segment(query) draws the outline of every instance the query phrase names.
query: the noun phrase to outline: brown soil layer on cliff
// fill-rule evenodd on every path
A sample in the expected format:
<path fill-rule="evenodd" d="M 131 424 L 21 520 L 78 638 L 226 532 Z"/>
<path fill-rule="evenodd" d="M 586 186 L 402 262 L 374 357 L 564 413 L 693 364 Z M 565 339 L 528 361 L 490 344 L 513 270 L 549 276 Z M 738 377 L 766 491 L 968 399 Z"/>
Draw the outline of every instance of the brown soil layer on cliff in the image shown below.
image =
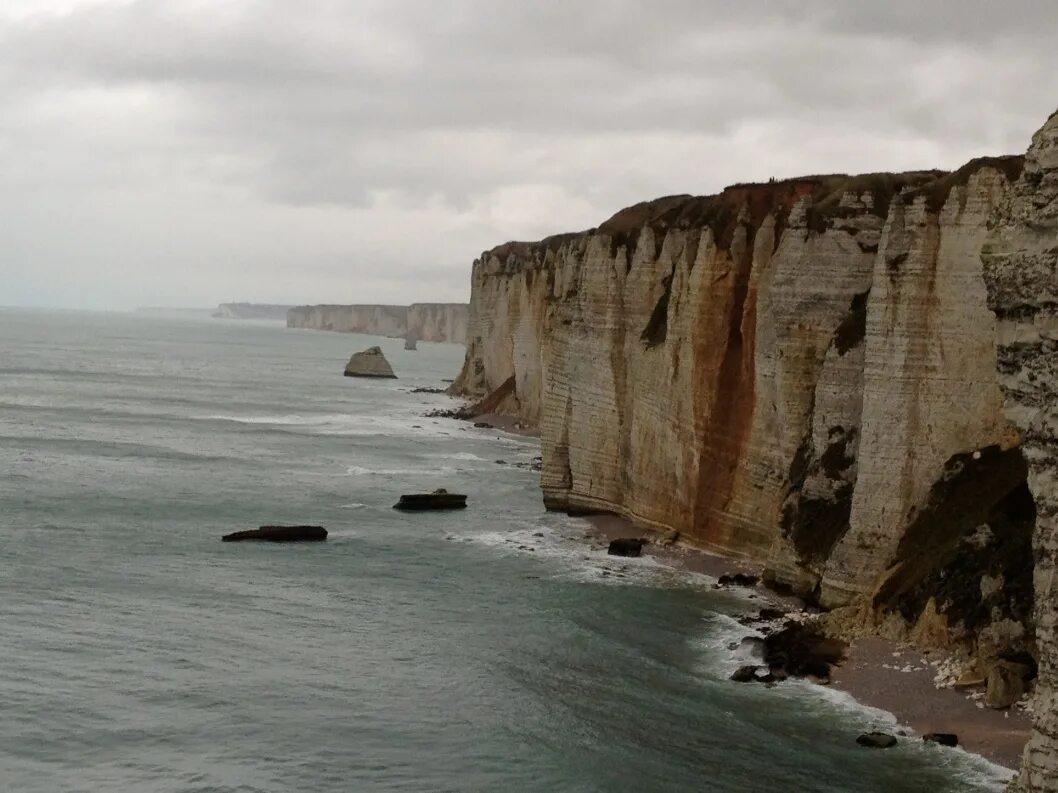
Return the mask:
<path fill-rule="evenodd" d="M 892 713 L 900 724 L 920 735 L 933 732 L 946 732 L 958 735 L 961 747 L 1007 768 L 1016 769 L 1031 731 L 1031 718 L 1017 707 L 1002 712 L 979 707 L 969 692 L 937 688 L 934 681 L 937 670 L 930 662 L 942 658 L 875 637 L 858 639 L 850 645 L 846 661 L 832 674 L 832 685 L 854 697 L 860 703 Z M 760 575 L 762 566 L 710 553 L 681 542 L 668 548 L 652 543 L 644 547 L 644 553 L 676 568 L 715 577 L 736 572 Z M 623 517 L 608 514 L 584 516 L 596 537 L 607 540 L 623 537 L 650 537 L 656 540 L 660 535 L 640 528 Z M 804 606 L 800 600 L 759 587 L 753 591 L 760 599 L 791 610 Z"/>

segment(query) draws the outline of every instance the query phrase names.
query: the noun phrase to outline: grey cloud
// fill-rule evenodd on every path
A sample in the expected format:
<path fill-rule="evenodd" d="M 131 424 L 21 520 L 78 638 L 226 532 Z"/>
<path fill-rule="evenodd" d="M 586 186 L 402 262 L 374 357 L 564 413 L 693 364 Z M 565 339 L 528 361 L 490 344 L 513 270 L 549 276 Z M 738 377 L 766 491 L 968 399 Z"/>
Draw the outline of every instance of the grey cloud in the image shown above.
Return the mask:
<path fill-rule="evenodd" d="M 137 0 L 76 4 L 70 13 L 0 19 L 0 178 L 0 205 L 19 231 L 0 231 L 0 275 L 16 277 L 30 265 L 88 281 L 99 262 L 130 257 L 118 242 L 126 212 L 151 228 L 138 243 L 159 273 L 180 290 L 179 273 L 201 267 L 229 289 L 269 291 L 245 298 L 296 299 L 276 292 L 298 287 L 300 299 L 331 299 L 344 281 L 374 285 L 377 300 L 403 300 L 399 287 L 466 295 L 466 268 L 477 251 L 502 240 L 593 225 L 625 203 L 667 192 L 708 192 L 732 181 L 823 170 L 866 170 L 955 165 L 975 154 L 1024 149 L 1029 134 L 1058 103 L 1048 88 L 1058 60 L 1051 41 L 1058 11 L 1051 2 L 869 3 L 835 0 L 814 3 L 593 0 L 495 3 L 479 0 L 291 3 L 287 0 Z M 49 205 L 90 221 L 77 228 L 84 267 L 70 267 L 70 252 L 39 227 Z M 151 212 L 175 217 L 183 239 L 170 240 Z M 207 218 L 230 224 L 231 235 L 201 230 Z M 204 275 L 187 294 L 205 297 Z M 251 227 L 268 222 L 261 246 Z"/>

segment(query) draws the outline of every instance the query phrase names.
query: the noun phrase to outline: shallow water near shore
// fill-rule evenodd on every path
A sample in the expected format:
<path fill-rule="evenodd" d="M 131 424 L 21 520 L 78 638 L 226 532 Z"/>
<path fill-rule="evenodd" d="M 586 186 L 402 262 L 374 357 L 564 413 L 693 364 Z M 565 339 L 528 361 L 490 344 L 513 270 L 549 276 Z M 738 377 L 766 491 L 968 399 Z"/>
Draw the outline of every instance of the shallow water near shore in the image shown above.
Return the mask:
<path fill-rule="evenodd" d="M 711 590 L 711 580 L 645 560 L 614 560 L 585 542 L 582 522 L 542 511 L 537 475 L 524 466 L 538 451 L 537 442 L 421 415 L 448 398 L 409 392 L 455 376 L 464 354 L 460 346 L 421 343 L 413 353 L 398 340 L 285 329 L 278 324 L 0 309 L 0 600 L 5 647 L 0 656 L 0 787 L 6 791 L 543 791 L 997 791 L 1009 774 L 972 756 L 907 740 L 894 750 L 874 752 L 856 747 L 854 737 L 889 720 L 837 692 L 797 682 L 770 688 L 730 683 L 730 642 L 746 632 L 732 617 L 753 607 L 742 595 Z M 332 532 L 327 544 L 221 544 L 221 534 L 266 523 L 320 523 Z M 398 494 L 440 487 L 469 494 L 469 510 L 410 516 L 390 509 Z M 401 379 L 373 381 L 340 376 L 350 353 L 380 344 Z"/>

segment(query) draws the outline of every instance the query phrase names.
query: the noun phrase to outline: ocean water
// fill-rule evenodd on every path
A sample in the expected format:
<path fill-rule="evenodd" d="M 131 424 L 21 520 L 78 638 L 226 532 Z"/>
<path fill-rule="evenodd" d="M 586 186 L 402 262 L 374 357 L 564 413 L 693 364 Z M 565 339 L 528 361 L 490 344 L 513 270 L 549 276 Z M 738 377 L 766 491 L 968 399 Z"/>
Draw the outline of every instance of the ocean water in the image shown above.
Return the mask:
<path fill-rule="evenodd" d="M 889 722 L 834 691 L 795 682 L 770 689 L 730 683 L 732 641 L 747 632 L 731 618 L 753 607 L 743 596 L 711 590 L 711 580 L 641 560 L 613 560 L 585 543 L 580 521 L 542 511 L 537 474 L 521 466 L 538 453 L 536 443 L 421 415 L 447 398 L 409 391 L 453 377 L 463 357 L 458 346 L 425 344 L 407 353 L 399 341 L 286 329 L 274 324 L 2 309 L 0 332 L 0 790 L 8 793 L 339 791 L 600 791 L 996 791 L 1007 774 L 975 757 L 910 741 L 884 753 L 856 747 L 856 734 Z M 221 544 L 222 533 L 274 522 L 321 523 L 331 531 L 329 542 L 303 545 Z M 408 515 L 390 509 L 399 493 L 440 487 L 468 493 L 470 508 L 460 513 Z M 342 378 L 349 353 L 380 343 L 401 379 L 387 382 Z"/>

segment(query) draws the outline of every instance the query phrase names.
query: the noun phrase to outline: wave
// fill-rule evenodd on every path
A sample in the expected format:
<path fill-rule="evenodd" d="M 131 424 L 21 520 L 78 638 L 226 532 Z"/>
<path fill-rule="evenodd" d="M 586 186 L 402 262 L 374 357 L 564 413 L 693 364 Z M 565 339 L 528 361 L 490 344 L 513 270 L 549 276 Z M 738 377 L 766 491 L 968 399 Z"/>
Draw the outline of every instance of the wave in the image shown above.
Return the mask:
<path fill-rule="evenodd" d="M 456 469 L 449 466 L 445 466 L 430 468 L 406 468 L 384 469 L 374 469 L 355 465 L 348 466 L 346 470 L 348 475 L 353 476 L 439 476 L 454 473 Z"/>
<path fill-rule="evenodd" d="M 0 435 L 0 442 L 7 448 L 16 447 L 58 452 L 63 454 L 115 458 L 150 458 L 171 461 L 194 462 L 246 462 L 240 458 L 223 455 L 210 455 L 185 452 L 167 447 L 117 441 L 102 441 L 90 439 Z"/>
<path fill-rule="evenodd" d="M 368 416 L 342 413 L 316 414 L 239 415 L 225 414 L 199 415 L 188 417 L 192 420 L 223 422 L 254 427 L 271 428 L 287 431 L 294 430 L 316 435 L 355 436 L 413 436 L 446 434 L 437 427 L 421 424 L 421 418 L 412 415 L 405 418 Z"/>
<path fill-rule="evenodd" d="M 457 534 L 450 535 L 449 539 L 486 547 L 507 555 L 528 555 L 552 564 L 551 575 L 556 578 L 600 585 L 621 586 L 658 586 L 703 588 L 711 585 L 716 579 L 700 573 L 673 568 L 648 555 L 636 558 L 609 556 L 604 547 L 588 545 L 583 538 L 586 526 L 580 519 L 548 515 L 540 519 L 517 522 L 508 530 Z"/>

